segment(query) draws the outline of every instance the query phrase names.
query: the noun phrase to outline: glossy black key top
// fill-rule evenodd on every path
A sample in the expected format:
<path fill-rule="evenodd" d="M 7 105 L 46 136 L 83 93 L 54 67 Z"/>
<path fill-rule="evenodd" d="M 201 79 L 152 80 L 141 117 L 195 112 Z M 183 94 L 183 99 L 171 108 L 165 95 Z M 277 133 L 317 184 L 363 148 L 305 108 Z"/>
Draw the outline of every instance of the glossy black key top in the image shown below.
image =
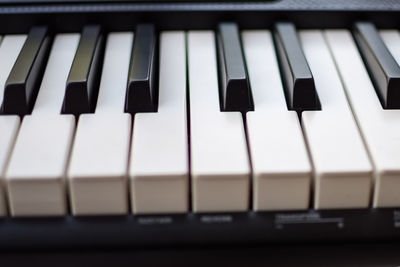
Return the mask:
<path fill-rule="evenodd" d="M 41 79 L 43 75 L 45 64 L 48 58 L 51 39 L 47 34 L 47 27 L 38 26 L 31 29 L 18 57 L 10 73 L 6 82 L 4 91 L 3 112 L 6 114 L 16 114 L 22 116 L 31 112 L 37 95 Z"/>
<path fill-rule="evenodd" d="M 255 109 L 253 107 L 250 88 L 242 50 L 238 27 L 235 23 L 221 23 L 218 27 L 218 50 L 219 60 L 222 102 L 222 109 L 226 111 L 240 111 L 244 112 Z"/>
<path fill-rule="evenodd" d="M 156 87 L 156 53 L 156 38 L 154 25 L 148 24 L 143 24 L 136 27 L 134 42 L 132 50 L 127 89 L 126 104 L 126 111 L 130 113 L 143 112 L 151 112 L 156 111 L 156 96 L 157 92 Z"/>
<path fill-rule="evenodd" d="M 364 22 L 355 23 L 354 31 L 354 35 L 360 50 L 375 86 L 378 95 L 381 101 L 383 108 L 392 109 L 396 109 L 400 108 L 400 68 L 396 61 L 384 43 L 375 27 L 372 23 Z"/>
<path fill-rule="evenodd" d="M 94 111 L 97 96 L 101 61 L 103 54 L 103 39 L 100 27 L 96 25 L 90 25 L 84 27 L 70 71 L 67 80 L 62 113 L 78 115 L 84 113 L 90 113 Z"/>
<path fill-rule="evenodd" d="M 291 23 L 276 23 L 274 32 L 278 57 L 280 63 L 287 102 L 289 109 L 298 111 L 309 110 L 316 110 L 320 108 L 313 77 L 301 47 L 299 39 L 297 35 L 295 26 Z"/>

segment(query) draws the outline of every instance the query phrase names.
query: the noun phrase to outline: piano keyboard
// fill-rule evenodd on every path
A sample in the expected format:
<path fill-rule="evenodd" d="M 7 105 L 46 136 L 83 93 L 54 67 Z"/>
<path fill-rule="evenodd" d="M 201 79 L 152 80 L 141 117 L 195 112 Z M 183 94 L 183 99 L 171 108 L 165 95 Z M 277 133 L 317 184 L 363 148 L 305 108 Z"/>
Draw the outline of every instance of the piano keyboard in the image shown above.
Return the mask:
<path fill-rule="evenodd" d="M 2 36 L 0 47 L 0 175 L 1 180 L 0 215 L 13 217 L 106 215 L 247 212 L 307 210 L 387 208 L 400 206 L 400 90 L 400 32 L 396 30 L 379 30 L 370 22 L 357 22 L 352 32 L 346 29 L 297 30 L 293 23 L 276 23 L 272 30 L 240 30 L 236 23 L 220 23 L 216 30 L 158 31 L 153 24 L 140 24 L 131 32 L 105 32 L 97 25 L 86 25 L 80 33 L 59 33 L 51 36 L 44 26 L 33 27 L 27 34 L 9 34 Z"/>

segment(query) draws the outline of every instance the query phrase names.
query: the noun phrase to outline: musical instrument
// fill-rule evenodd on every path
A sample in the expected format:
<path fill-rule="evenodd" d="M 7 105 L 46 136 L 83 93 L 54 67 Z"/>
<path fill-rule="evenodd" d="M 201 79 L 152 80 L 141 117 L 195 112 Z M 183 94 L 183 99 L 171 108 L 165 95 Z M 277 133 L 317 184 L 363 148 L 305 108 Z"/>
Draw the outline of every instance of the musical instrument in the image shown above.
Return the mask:
<path fill-rule="evenodd" d="M 392 1 L 342 1 L 200 2 L 65 1 L 0 1 L 0 31 L 2 35 L 0 46 L 0 216 L 0 248 L 39 247 L 163 246 L 168 245 L 356 240 L 397 240 L 400 236 L 400 35 L 398 28 L 400 4 Z"/>

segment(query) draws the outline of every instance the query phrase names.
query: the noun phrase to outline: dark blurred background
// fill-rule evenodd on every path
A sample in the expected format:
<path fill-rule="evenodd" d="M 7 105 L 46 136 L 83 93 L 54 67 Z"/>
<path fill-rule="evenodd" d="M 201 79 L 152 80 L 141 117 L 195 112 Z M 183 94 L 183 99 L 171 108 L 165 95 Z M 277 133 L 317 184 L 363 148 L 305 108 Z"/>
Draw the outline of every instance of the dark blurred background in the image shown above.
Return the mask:
<path fill-rule="evenodd" d="M 254 267 L 263 266 L 379 266 L 400 266 L 400 245 L 387 243 L 361 244 L 317 244 L 275 245 L 251 247 L 212 247 L 208 248 L 202 247 L 189 248 L 147 249 L 91 250 L 45 251 L 3 251 L 0 255 L 0 267 L 17 266 L 45 266 L 62 267 L 99 266 L 171 266 L 178 267 L 183 266 L 187 267 L 192 266 L 250 266 Z"/>

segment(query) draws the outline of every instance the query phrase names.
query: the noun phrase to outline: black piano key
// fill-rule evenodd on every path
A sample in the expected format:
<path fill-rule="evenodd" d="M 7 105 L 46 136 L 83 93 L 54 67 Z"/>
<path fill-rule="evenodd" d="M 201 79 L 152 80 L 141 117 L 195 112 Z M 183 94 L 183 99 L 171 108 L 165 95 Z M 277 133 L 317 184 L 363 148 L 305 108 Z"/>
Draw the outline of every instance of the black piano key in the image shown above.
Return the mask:
<path fill-rule="evenodd" d="M 156 42 L 155 27 L 150 24 L 141 24 L 136 27 L 134 42 L 132 50 L 130 66 L 127 89 L 126 104 L 126 111 L 130 113 L 143 112 L 151 112 L 156 111 L 157 98 L 156 81 L 156 51 Z"/>
<path fill-rule="evenodd" d="M 222 109 L 226 111 L 240 111 L 245 112 L 254 109 L 252 101 L 251 93 L 242 50 L 238 27 L 235 23 L 221 23 L 218 27 L 218 50 L 220 74 L 222 105 Z"/>
<path fill-rule="evenodd" d="M 355 23 L 354 32 L 354 36 L 372 79 L 375 85 L 377 93 L 381 101 L 383 108 L 392 109 L 396 109 L 400 108 L 400 68 L 396 61 L 384 43 L 375 27 L 372 23 L 364 22 Z"/>
<path fill-rule="evenodd" d="M 3 112 L 6 114 L 16 114 L 22 116 L 31 112 L 38 92 L 39 85 L 43 75 L 45 64 L 48 58 L 51 39 L 47 34 L 47 27 L 38 26 L 31 29 L 19 55 L 11 71 L 5 84 L 3 106 Z"/>
<path fill-rule="evenodd" d="M 274 32 L 278 58 L 280 63 L 283 80 L 288 107 L 289 109 L 298 111 L 309 110 L 316 110 L 320 108 L 313 77 L 301 47 L 299 39 L 297 35 L 295 26 L 291 23 L 276 23 Z"/>
<path fill-rule="evenodd" d="M 101 61 L 102 57 L 103 41 L 100 26 L 96 25 L 90 25 L 84 27 L 70 71 L 67 80 L 62 113 L 78 115 L 84 113 L 90 113 L 94 111 L 97 96 Z"/>

